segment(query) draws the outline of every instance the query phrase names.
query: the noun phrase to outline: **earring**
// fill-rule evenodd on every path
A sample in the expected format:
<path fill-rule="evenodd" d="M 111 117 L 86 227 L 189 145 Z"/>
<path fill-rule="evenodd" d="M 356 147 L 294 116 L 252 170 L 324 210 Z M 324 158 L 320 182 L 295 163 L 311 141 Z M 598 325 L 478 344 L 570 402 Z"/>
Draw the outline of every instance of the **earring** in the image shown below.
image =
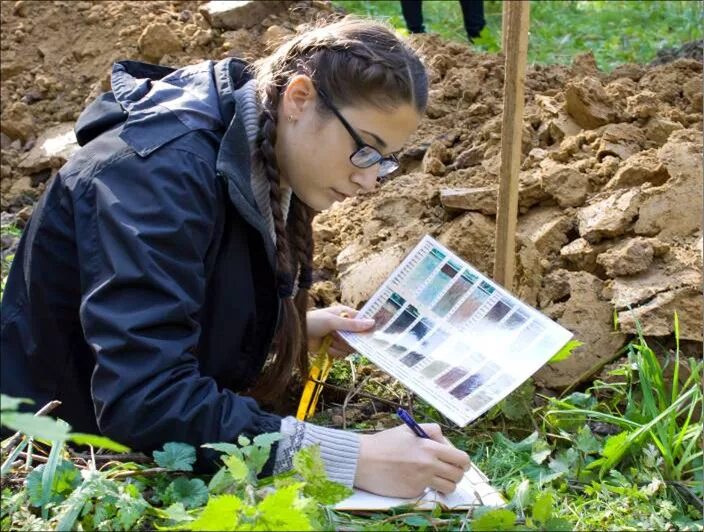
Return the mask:
<path fill-rule="evenodd" d="M 288 115 L 288 120 L 289 122 L 293 122 L 294 118 L 293 115 Z"/>

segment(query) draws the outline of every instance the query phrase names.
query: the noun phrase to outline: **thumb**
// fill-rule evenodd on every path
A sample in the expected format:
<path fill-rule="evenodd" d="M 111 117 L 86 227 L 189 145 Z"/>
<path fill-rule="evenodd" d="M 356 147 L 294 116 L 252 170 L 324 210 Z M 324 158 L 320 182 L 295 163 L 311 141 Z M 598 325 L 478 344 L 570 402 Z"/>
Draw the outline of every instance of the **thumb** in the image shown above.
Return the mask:
<path fill-rule="evenodd" d="M 370 329 L 375 324 L 375 320 L 363 318 L 358 319 L 356 318 L 346 318 L 338 316 L 335 316 L 333 320 L 333 325 L 336 330 L 340 330 L 354 332 L 361 332 Z"/>

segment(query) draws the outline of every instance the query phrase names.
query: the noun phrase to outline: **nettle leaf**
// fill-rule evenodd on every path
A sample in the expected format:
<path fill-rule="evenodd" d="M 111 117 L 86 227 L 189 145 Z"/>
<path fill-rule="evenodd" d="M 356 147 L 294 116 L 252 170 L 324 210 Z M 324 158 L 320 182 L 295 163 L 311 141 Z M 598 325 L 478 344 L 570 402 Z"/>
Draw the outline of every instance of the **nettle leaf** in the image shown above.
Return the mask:
<path fill-rule="evenodd" d="M 538 496 L 534 504 L 532 513 L 533 519 L 540 523 L 544 524 L 551 518 L 553 510 L 553 494 L 550 492 L 546 492 L 539 496 Z"/>
<path fill-rule="evenodd" d="M 202 506 L 208 499 L 208 489 L 204 482 L 200 479 L 188 479 L 184 477 L 179 477 L 172 482 L 165 491 L 163 499 L 165 504 L 169 504 L 179 502 L 183 504 L 186 509 Z"/>
<path fill-rule="evenodd" d="M 324 465 L 320 453 L 319 445 L 312 445 L 301 449 L 293 456 L 293 462 L 294 470 L 307 482 L 312 483 L 318 480 L 326 479 Z"/>
<path fill-rule="evenodd" d="M 219 452 L 229 455 L 234 455 L 242 457 L 242 453 L 240 449 L 237 445 L 230 443 L 226 443 L 222 442 L 220 443 L 212 443 L 201 445 L 201 447 L 206 448 L 212 449 Z"/>
<path fill-rule="evenodd" d="M 509 420 L 519 420 L 531 415 L 531 407 L 535 391 L 535 387 L 531 379 L 522 384 L 501 402 L 501 411 Z"/>
<path fill-rule="evenodd" d="M 221 494 L 235 484 L 234 479 L 227 468 L 223 467 L 218 470 L 208 483 L 208 490 L 210 494 Z"/>
<path fill-rule="evenodd" d="M 0 411 L 4 412 L 15 411 L 17 410 L 20 404 L 32 404 L 35 402 L 33 400 L 26 398 L 18 398 L 10 396 L 4 394 L 0 394 Z"/>
<path fill-rule="evenodd" d="M 531 458 L 536 464 L 540 464 L 544 462 L 547 457 L 551 454 L 552 450 L 548 443 L 544 440 L 537 440 L 533 445 L 531 454 Z"/>
<path fill-rule="evenodd" d="M 561 518 L 550 517 L 544 524 L 544 529 L 557 532 L 570 531 L 574 530 L 573 525 L 565 519 Z"/>
<path fill-rule="evenodd" d="M 294 469 L 306 482 L 304 489 L 304 493 L 308 496 L 313 498 L 322 504 L 331 505 L 341 501 L 348 497 L 353 493 L 350 489 L 343 485 L 329 480 L 326 475 L 323 462 L 320 453 L 320 449 L 318 445 L 313 445 L 299 450 L 294 456 L 293 461 Z"/>
<path fill-rule="evenodd" d="M 153 451 L 153 458 L 158 466 L 174 471 L 193 471 L 193 464 L 196 460 L 196 453 L 194 447 L 185 443 L 175 442 L 169 442 L 164 445 L 164 451 Z"/>
<path fill-rule="evenodd" d="M 471 531 L 478 531 L 512 530 L 515 528 L 516 514 L 508 509 L 498 509 L 485 512 L 471 521 Z"/>
<path fill-rule="evenodd" d="M 45 416 L 38 416 L 28 413 L 3 412 L 2 417 L 2 424 L 13 430 L 21 432 L 32 438 L 37 438 L 52 441 L 64 441 L 68 438 L 70 430 L 70 426 L 64 422 Z"/>
<path fill-rule="evenodd" d="M 174 503 L 162 510 L 162 514 L 165 518 L 176 522 L 193 521 L 194 519 L 186 510 L 182 503 L 178 502 L 179 503 Z"/>
<path fill-rule="evenodd" d="M 81 482 L 80 470 L 71 462 L 66 460 L 62 460 L 57 467 L 53 479 L 50 490 L 50 495 L 45 499 L 42 484 L 42 480 L 46 464 L 42 464 L 31 471 L 27 477 L 27 491 L 29 496 L 30 504 L 37 507 L 47 502 L 52 502 L 57 503 L 63 501 Z"/>
<path fill-rule="evenodd" d="M 575 448 L 584 453 L 585 454 L 597 453 L 601 450 L 602 446 L 599 440 L 593 436 L 591 429 L 586 425 L 580 428 L 574 440 Z"/>
<path fill-rule="evenodd" d="M 327 479 L 318 481 L 311 483 L 306 483 L 304 490 L 305 495 L 310 497 L 322 504 L 327 505 L 333 505 L 345 499 L 353 494 L 353 490 L 339 483 Z"/>
<path fill-rule="evenodd" d="M 579 457 L 577 452 L 574 448 L 570 448 L 559 453 L 555 458 L 550 460 L 548 466 L 553 472 L 567 474 L 572 466 L 575 464 Z"/>
<path fill-rule="evenodd" d="M 235 455 L 227 456 L 224 461 L 231 476 L 234 481 L 239 483 L 245 481 L 249 477 L 250 471 L 243 459 Z"/>
<path fill-rule="evenodd" d="M 249 446 L 251 443 L 250 439 L 243 435 L 239 435 L 237 440 L 238 444 L 242 447 Z"/>
<path fill-rule="evenodd" d="M 277 441 L 281 440 L 283 436 L 280 432 L 273 432 L 272 433 L 268 433 L 257 435 L 253 440 L 254 445 L 261 447 L 270 447 Z"/>
<path fill-rule="evenodd" d="M 92 445 L 93 447 L 105 449 L 120 453 L 127 453 L 132 450 L 128 447 L 112 440 L 104 436 L 80 433 L 70 433 L 69 440 L 80 445 Z"/>
<path fill-rule="evenodd" d="M 304 483 L 296 483 L 276 490 L 265 497 L 257 506 L 257 512 L 261 520 L 265 530 L 298 530 L 302 531 L 313 530 L 313 528 L 310 518 L 301 507 L 301 501 L 300 493 Z"/>
<path fill-rule="evenodd" d="M 248 467 L 257 475 L 261 472 L 270 456 L 270 446 L 261 447 L 257 446 L 248 447 L 247 460 Z"/>
<path fill-rule="evenodd" d="M 131 528 L 145 512 L 149 506 L 147 502 L 138 493 L 136 496 L 127 492 L 126 488 L 120 495 L 115 504 L 117 509 L 116 522 L 120 525 L 120 529 L 126 530 Z"/>
<path fill-rule="evenodd" d="M 575 349 L 583 345 L 583 342 L 576 340 L 569 340 L 567 344 L 560 349 L 555 355 L 549 359 L 548 363 L 553 363 L 561 361 L 566 359 L 570 357 Z"/>
<path fill-rule="evenodd" d="M 222 495 L 216 497 L 210 498 L 207 505 L 197 519 L 185 524 L 182 528 L 195 531 L 211 531 L 215 530 L 224 531 L 229 531 L 236 530 L 238 525 L 239 517 L 243 504 L 239 498 L 233 495 Z"/>

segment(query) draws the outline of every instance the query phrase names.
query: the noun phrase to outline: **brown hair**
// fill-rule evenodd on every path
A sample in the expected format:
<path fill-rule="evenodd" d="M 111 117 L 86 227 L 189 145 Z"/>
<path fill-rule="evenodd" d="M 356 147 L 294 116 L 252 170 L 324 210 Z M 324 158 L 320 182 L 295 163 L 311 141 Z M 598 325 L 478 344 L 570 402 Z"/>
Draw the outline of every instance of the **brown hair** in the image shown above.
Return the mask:
<path fill-rule="evenodd" d="M 276 135 L 280 97 L 292 77 L 298 74 L 308 74 L 317 89 L 324 91 L 337 107 L 359 104 L 370 104 L 384 110 L 391 110 L 404 103 L 412 104 L 419 114 L 423 114 L 427 105 L 428 83 L 425 69 L 417 55 L 394 34 L 393 30 L 383 24 L 353 17 L 346 17 L 335 22 L 303 31 L 280 46 L 274 53 L 255 64 L 259 95 L 262 103 L 255 159 L 261 166 L 270 184 L 270 198 L 276 237 L 277 278 L 282 305 L 281 321 L 273 345 L 274 357 L 252 392 L 258 399 L 271 400 L 285 390 L 295 368 L 304 376 L 308 373 L 306 314 L 308 307 L 308 293 L 312 280 L 313 237 L 311 224 L 314 212 L 293 194 L 287 222 L 283 219 L 279 169 L 275 155 Z M 317 110 L 323 115 L 329 114 L 329 110 L 319 103 Z M 296 278 L 298 290 L 293 298 L 294 288 Z"/>

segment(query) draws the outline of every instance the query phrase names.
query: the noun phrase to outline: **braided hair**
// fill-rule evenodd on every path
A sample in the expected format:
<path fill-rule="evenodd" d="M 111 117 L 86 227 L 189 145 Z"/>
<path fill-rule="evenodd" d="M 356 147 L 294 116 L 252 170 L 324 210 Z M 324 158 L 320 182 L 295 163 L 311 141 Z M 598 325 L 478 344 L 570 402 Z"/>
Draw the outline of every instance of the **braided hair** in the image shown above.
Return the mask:
<path fill-rule="evenodd" d="M 272 346 L 274 357 L 251 393 L 260 400 L 273 400 L 286 386 L 296 369 L 304 377 L 308 372 L 306 314 L 309 305 L 308 292 L 312 282 L 313 258 L 312 210 L 293 194 L 287 221 L 283 218 L 279 167 L 275 156 L 279 103 L 290 79 L 298 74 L 308 75 L 318 89 L 324 91 L 335 104 L 342 107 L 358 104 L 370 104 L 382 110 L 391 110 L 404 103 L 411 103 L 419 114 L 423 114 L 427 105 L 428 83 L 424 66 L 416 54 L 384 24 L 353 17 L 346 17 L 335 22 L 303 30 L 278 48 L 274 53 L 255 64 L 261 110 L 255 158 L 270 184 L 270 199 L 276 239 L 276 272 L 279 296 L 282 301 L 281 321 Z M 319 102 L 316 111 L 323 117 L 331 112 Z"/>

